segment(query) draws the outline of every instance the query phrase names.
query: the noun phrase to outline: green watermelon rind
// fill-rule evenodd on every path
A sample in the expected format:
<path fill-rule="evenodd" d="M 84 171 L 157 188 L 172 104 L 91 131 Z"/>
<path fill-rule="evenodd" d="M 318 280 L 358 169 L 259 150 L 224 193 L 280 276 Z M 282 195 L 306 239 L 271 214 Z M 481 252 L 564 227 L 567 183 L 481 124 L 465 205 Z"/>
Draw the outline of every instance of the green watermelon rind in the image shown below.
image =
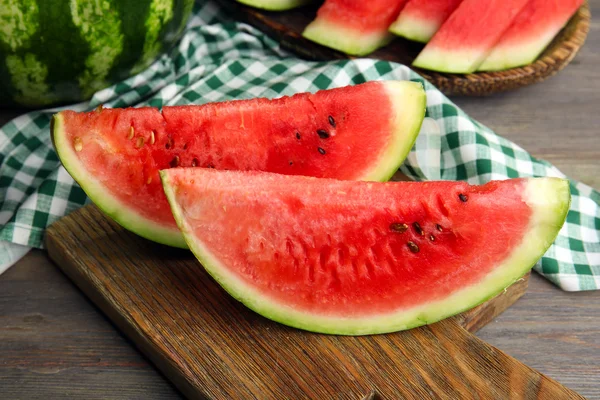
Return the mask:
<path fill-rule="evenodd" d="M 161 171 L 161 179 L 175 218 L 189 247 L 207 271 L 228 293 L 251 309 L 267 318 L 292 327 L 314 332 L 341 335 L 360 335 L 388 333 L 412 328 L 436 322 L 468 310 L 496 296 L 525 275 L 543 255 L 554 241 L 565 221 L 570 204 L 569 181 L 557 178 L 535 178 L 529 179 L 523 192 L 523 199 L 533 210 L 528 230 L 523 234 L 523 239 L 504 260 L 493 268 L 484 278 L 470 286 L 457 290 L 450 296 L 392 314 L 359 318 L 347 319 L 335 317 L 331 318 L 315 315 L 284 306 L 262 295 L 256 290 L 243 282 L 221 265 L 219 259 L 204 246 L 201 238 L 195 238 L 193 231 L 183 216 L 183 212 L 177 203 L 175 189 L 170 183 L 168 171 Z"/>
<path fill-rule="evenodd" d="M 416 42 L 427 43 L 435 33 L 439 27 L 435 24 L 432 24 L 425 20 L 421 19 L 417 19 L 412 16 L 408 16 L 402 13 L 401 13 L 397 20 L 390 26 L 389 31 L 394 34 Z"/>
<path fill-rule="evenodd" d="M 394 36 L 386 32 L 369 34 L 325 20 L 318 17 L 308 25 L 303 32 L 302 36 L 314 42 L 350 55 L 357 56 L 363 56 L 371 53 L 390 42 Z"/>
<path fill-rule="evenodd" d="M 302 6 L 308 4 L 314 0 L 235 0 L 239 3 L 253 7 L 270 11 L 283 11 L 288 10 Z"/>
<path fill-rule="evenodd" d="M 146 68 L 160 56 L 172 48 L 180 37 L 192 11 L 195 0 L 160 0 L 60 1 L 21 0 L 1 2 L 0 43 L 0 107 L 14 107 L 37 108 L 53 105 L 76 103 L 88 99 L 96 92 L 131 76 Z"/>
<path fill-rule="evenodd" d="M 414 145 L 419 134 L 426 113 L 427 99 L 423 86 L 420 82 L 400 81 L 385 81 L 384 84 L 391 100 L 393 110 L 397 111 L 392 123 L 393 139 L 387 147 L 384 154 L 379 157 L 379 162 L 359 180 L 372 181 L 387 181 L 395 174 L 406 158 Z"/>
<path fill-rule="evenodd" d="M 427 45 L 412 63 L 414 67 L 447 73 L 468 74 L 475 72 L 479 66 L 485 60 L 485 53 L 483 56 L 478 52 L 471 52 L 467 50 L 461 51 L 449 51 L 437 48 L 431 48 Z"/>
<path fill-rule="evenodd" d="M 64 167 L 85 192 L 95 205 L 120 225 L 142 237 L 169 246 L 181 248 L 187 248 L 186 242 L 177 228 L 170 229 L 140 216 L 137 212 L 107 193 L 102 183 L 95 177 L 87 172 L 86 168 L 79 160 L 71 143 L 67 143 L 67 136 L 64 132 L 63 116 L 59 113 L 54 115 L 51 121 L 51 130 L 54 146 Z"/>
<path fill-rule="evenodd" d="M 541 35 L 535 40 L 511 46 L 498 46 L 493 49 L 486 58 L 479 66 L 477 71 L 486 71 L 484 72 L 498 71 L 525 66 L 534 62 L 552 41 L 557 32 L 553 32 L 553 34 L 547 34 Z"/>

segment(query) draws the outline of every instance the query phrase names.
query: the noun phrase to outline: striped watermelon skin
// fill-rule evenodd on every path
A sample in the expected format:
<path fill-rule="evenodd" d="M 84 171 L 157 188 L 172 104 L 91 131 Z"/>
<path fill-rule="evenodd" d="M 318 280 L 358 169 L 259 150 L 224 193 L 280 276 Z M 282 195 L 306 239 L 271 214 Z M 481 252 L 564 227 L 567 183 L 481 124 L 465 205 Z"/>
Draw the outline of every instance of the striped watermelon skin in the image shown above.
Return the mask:
<path fill-rule="evenodd" d="M 77 102 L 87 99 L 95 92 L 144 69 L 178 39 L 192 10 L 194 0 L 0 0 L 0 106 L 18 106 L 31 108 Z"/>

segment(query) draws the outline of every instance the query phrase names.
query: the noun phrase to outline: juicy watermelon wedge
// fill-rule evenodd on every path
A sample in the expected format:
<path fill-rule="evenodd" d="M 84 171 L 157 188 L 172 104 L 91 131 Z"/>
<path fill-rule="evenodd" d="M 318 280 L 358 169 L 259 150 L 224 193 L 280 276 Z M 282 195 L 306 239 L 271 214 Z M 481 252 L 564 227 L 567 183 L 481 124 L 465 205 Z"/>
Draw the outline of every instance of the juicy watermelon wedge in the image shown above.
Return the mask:
<path fill-rule="evenodd" d="M 480 186 L 470 186 L 463 182 L 400 182 L 378 183 L 343 181 L 257 172 L 221 171 L 202 169 L 173 169 L 160 172 L 164 187 L 176 219 L 191 250 L 219 284 L 234 297 L 263 316 L 287 325 L 315 332 L 349 335 L 375 334 L 402 330 L 434 322 L 471 308 L 494 296 L 523 276 L 549 248 L 565 220 L 570 201 L 568 181 L 555 178 L 520 179 L 493 182 Z"/>
<path fill-rule="evenodd" d="M 518 67 L 533 63 L 583 3 L 583 0 L 530 0 L 526 7 L 521 11 L 507 31 L 503 34 L 501 39 L 494 47 L 492 51 L 478 69 L 482 71 L 495 71 Z"/>
<path fill-rule="evenodd" d="M 410 150 L 418 134 L 425 111 L 425 94 L 421 85 L 413 82 L 386 81 L 321 91 L 315 94 L 305 93 L 273 100 L 256 99 L 192 106 L 163 107 L 162 113 L 154 108 L 106 109 L 84 113 L 65 111 L 54 115 L 51 131 L 56 150 L 64 166 L 96 205 L 125 228 L 156 242 L 179 247 L 186 246 L 169 208 L 158 174 L 159 170 L 172 167 L 207 167 L 238 170 L 260 170 L 292 175 L 304 175 L 353 180 L 387 180 L 393 175 Z"/>
<path fill-rule="evenodd" d="M 241 3 L 253 7 L 271 11 L 283 11 L 295 8 L 303 5 L 308 4 L 314 0 L 235 0 Z"/>
<path fill-rule="evenodd" d="M 337 0 L 326 0 L 317 13 L 317 18 L 304 29 L 303 36 L 308 39 L 320 44 L 351 55 L 361 56 L 368 54 L 385 45 L 393 38 L 388 31 L 390 25 L 396 18 L 407 0 L 381 0 L 359 1 Z"/>
<path fill-rule="evenodd" d="M 390 32 L 414 41 L 426 43 L 430 40 L 440 27 L 459 5 L 462 0 L 409 0 L 397 19 L 390 27 Z"/>
<path fill-rule="evenodd" d="M 513 21 L 529 0 L 464 0 L 441 27 L 413 62 L 413 66 L 421 68 L 450 73 L 472 73 L 478 68 Z"/>

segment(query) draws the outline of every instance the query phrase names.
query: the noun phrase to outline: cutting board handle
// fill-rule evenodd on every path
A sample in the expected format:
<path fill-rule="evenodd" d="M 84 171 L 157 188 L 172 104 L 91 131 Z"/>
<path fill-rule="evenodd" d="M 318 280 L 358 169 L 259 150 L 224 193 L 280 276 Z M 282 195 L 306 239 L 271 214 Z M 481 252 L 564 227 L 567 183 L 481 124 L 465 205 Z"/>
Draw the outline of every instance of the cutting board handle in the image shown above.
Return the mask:
<path fill-rule="evenodd" d="M 411 390 L 401 392 L 409 398 L 425 398 L 438 397 L 452 399 L 542 399 L 556 400 L 563 399 L 584 399 L 583 397 L 483 341 L 460 326 L 454 320 L 445 320 L 413 331 L 411 335 L 423 352 L 422 356 L 411 360 L 412 368 L 417 369 L 425 384 L 419 386 L 425 389 L 418 394 Z M 396 393 L 387 393 L 376 391 L 381 399 L 390 399 L 397 398 Z"/>

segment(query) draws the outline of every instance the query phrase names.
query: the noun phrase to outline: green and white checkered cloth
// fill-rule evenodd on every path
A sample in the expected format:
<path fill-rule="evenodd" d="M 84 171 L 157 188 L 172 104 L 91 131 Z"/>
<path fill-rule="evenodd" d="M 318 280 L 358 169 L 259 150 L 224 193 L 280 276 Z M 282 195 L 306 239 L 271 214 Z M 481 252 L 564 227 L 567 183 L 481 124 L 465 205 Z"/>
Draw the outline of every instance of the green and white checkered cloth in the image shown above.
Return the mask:
<path fill-rule="evenodd" d="M 91 101 L 68 108 L 88 110 L 102 104 L 109 108 L 144 105 L 157 106 L 207 102 L 254 97 L 271 97 L 361 83 L 372 80 L 411 80 L 424 83 L 427 93 L 427 118 L 416 144 L 401 171 L 417 180 L 465 180 L 471 183 L 483 183 L 489 180 L 533 176 L 565 176 L 546 162 L 534 158 L 524 150 L 470 118 L 439 91 L 407 67 L 389 62 L 366 59 L 325 62 L 308 62 L 295 58 L 280 48 L 276 42 L 248 25 L 232 21 L 212 0 L 196 4 L 193 16 L 179 45 L 144 72 L 95 94 Z M 6 124 L 0 131 L 0 273 L 24 254 L 29 247 L 41 248 L 44 229 L 54 221 L 88 202 L 84 193 L 61 166 L 52 146 L 49 133 L 50 116 L 57 110 L 46 110 L 23 115 Z M 571 181 L 572 203 L 568 218 L 555 243 L 534 269 L 566 291 L 600 289 L 600 194 L 584 184 Z"/>

